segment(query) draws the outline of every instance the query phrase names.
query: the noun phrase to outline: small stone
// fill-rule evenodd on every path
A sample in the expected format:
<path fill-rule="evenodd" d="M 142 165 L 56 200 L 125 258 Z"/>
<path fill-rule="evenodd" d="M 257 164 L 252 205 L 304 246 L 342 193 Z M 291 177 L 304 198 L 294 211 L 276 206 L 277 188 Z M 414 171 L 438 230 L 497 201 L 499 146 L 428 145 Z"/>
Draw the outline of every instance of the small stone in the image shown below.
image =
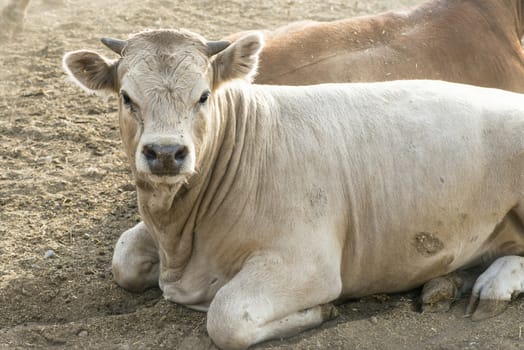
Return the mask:
<path fill-rule="evenodd" d="M 49 250 L 45 252 L 44 258 L 49 259 L 47 258 L 52 258 L 56 256 L 55 252 L 53 250 Z"/>
<path fill-rule="evenodd" d="M 84 337 L 88 336 L 88 331 L 86 330 L 82 330 L 76 334 L 80 337 Z"/>
<path fill-rule="evenodd" d="M 376 316 L 371 316 L 369 320 L 372 324 L 377 324 L 378 322 L 378 320 Z"/>
<path fill-rule="evenodd" d="M 95 167 L 90 167 L 86 169 L 85 168 L 82 172 L 82 175 L 88 177 L 98 177 L 102 175 L 103 175 L 99 169 Z"/>
<path fill-rule="evenodd" d="M 47 163 L 51 163 L 53 159 L 51 156 L 44 156 L 42 157 L 41 157 L 37 159 L 37 163 L 42 164 Z"/>

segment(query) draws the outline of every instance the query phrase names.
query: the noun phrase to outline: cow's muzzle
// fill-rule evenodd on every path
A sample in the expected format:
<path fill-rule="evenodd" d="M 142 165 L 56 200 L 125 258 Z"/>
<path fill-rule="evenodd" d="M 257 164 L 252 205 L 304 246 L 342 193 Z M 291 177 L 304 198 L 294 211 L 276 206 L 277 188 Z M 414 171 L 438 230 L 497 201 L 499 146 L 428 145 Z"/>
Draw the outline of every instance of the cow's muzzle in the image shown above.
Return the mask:
<path fill-rule="evenodd" d="M 142 152 L 146 160 L 152 174 L 160 176 L 174 176 L 179 174 L 189 152 L 188 147 L 180 144 L 170 145 L 147 144 L 143 146 Z"/>

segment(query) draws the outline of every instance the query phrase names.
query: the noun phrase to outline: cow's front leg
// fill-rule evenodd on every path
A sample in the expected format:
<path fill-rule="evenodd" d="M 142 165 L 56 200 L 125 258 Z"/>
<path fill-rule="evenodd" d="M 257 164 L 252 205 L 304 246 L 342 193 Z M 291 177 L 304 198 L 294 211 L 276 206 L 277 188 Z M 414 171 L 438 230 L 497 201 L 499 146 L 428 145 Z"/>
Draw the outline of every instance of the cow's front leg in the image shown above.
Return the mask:
<path fill-rule="evenodd" d="M 276 255 L 264 255 L 249 260 L 235 277 L 218 291 L 209 308 L 207 322 L 208 333 L 217 346 L 223 349 L 244 349 L 254 344 L 271 339 L 287 337 L 316 326 L 336 316 L 336 309 L 329 303 L 338 297 L 341 291 L 341 283 L 339 270 L 340 262 L 335 260 L 322 263 L 308 255 L 308 261 L 300 261 L 296 259 L 283 258 Z"/>
<path fill-rule="evenodd" d="M 473 288 L 470 301 L 466 311 L 466 315 L 471 315 L 473 320 L 480 320 L 495 316 L 504 311 L 510 301 L 524 291 L 524 257 L 518 256 L 506 256 L 496 259 L 490 266 L 477 280 Z"/>
<path fill-rule="evenodd" d="M 122 287 L 128 290 L 137 292 L 142 291 L 148 288 L 158 286 L 159 274 L 159 261 L 158 250 L 156 245 L 143 222 L 140 223 L 123 233 L 120 237 L 115 246 L 112 263 L 112 271 L 116 282 Z"/>

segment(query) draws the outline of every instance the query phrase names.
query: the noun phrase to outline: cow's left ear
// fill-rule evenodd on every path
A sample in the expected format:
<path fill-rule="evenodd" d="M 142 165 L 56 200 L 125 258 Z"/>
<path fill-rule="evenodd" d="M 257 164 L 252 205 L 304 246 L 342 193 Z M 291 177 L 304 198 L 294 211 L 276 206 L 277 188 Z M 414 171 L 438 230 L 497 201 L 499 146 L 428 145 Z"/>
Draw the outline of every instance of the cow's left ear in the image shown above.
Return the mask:
<path fill-rule="evenodd" d="M 242 37 L 217 54 L 212 62 L 214 73 L 214 89 L 218 88 L 222 83 L 237 79 L 244 79 L 251 81 L 255 75 L 258 65 L 259 54 L 262 49 L 264 40 L 262 35 L 258 33 L 253 33 Z"/>
<path fill-rule="evenodd" d="M 81 50 L 67 53 L 63 59 L 63 67 L 66 72 L 76 83 L 89 92 L 99 92 L 103 91 L 110 92 L 118 92 L 118 87 L 117 70 L 118 60 L 110 60 L 93 51 Z"/>

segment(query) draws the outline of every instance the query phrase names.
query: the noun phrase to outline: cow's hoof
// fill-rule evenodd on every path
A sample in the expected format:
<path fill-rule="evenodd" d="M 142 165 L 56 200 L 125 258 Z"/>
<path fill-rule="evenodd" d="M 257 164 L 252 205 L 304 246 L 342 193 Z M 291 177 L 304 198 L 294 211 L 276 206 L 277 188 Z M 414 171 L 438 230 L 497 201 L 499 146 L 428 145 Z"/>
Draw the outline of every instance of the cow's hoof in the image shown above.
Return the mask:
<path fill-rule="evenodd" d="M 467 307 L 466 312 L 466 316 L 471 316 L 472 321 L 479 321 L 496 316 L 500 314 L 505 311 L 511 301 L 505 300 L 482 299 L 478 300 L 477 298 L 472 297 Z"/>
<path fill-rule="evenodd" d="M 429 281 L 424 285 L 421 296 L 421 308 L 422 312 L 445 312 L 449 310 L 453 301 L 455 301 L 459 296 L 460 292 L 454 280 L 447 277 L 439 277 Z"/>
<path fill-rule="evenodd" d="M 339 314 L 338 310 L 333 304 L 330 303 L 326 304 L 320 305 L 321 309 L 322 320 L 325 321 L 331 320 L 339 316 Z"/>
<path fill-rule="evenodd" d="M 451 307 L 451 305 L 453 301 L 451 300 L 443 300 L 433 303 L 424 303 L 421 305 L 421 309 L 422 313 L 443 313 L 449 311 Z"/>

